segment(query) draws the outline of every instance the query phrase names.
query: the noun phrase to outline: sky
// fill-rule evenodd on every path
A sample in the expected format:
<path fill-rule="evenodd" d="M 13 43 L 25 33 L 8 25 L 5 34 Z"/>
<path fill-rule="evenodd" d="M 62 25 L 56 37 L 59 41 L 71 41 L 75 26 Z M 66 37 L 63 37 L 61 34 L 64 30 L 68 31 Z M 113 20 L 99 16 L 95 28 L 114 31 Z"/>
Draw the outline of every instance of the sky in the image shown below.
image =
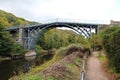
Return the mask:
<path fill-rule="evenodd" d="M 19 17 L 22 17 L 28 20 L 33 21 L 41 22 L 48 21 L 52 21 L 54 19 L 68 20 L 81 22 L 83 21 L 92 23 L 109 23 L 110 21 L 111 20 L 120 21 L 120 0 L 0 0 L 0 9 L 14 14 L 15 15 Z"/>

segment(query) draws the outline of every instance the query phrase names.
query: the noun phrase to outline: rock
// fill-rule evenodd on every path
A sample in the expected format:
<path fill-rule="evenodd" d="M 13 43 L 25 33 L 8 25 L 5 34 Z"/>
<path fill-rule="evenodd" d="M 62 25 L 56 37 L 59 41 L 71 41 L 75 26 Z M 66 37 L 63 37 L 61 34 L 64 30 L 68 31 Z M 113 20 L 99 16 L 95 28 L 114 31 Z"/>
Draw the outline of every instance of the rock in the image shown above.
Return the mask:
<path fill-rule="evenodd" d="M 34 51 L 30 51 L 26 53 L 25 56 L 26 57 L 32 56 L 36 56 L 36 52 Z"/>
<path fill-rule="evenodd" d="M 34 51 L 29 51 L 31 52 L 27 52 L 25 55 L 25 60 L 26 60 L 30 61 L 35 59 L 36 57 L 36 52 Z"/>

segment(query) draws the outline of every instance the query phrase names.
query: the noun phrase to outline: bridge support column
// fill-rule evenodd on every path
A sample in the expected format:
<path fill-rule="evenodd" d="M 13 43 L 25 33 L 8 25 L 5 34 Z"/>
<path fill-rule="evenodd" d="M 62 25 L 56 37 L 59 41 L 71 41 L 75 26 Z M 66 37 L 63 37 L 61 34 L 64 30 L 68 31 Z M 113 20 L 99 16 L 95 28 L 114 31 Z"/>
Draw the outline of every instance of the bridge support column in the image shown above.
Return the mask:
<path fill-rule="evenodd" d="M 24 43 L 23 42 L 23 27 L 21 25 L 19 28 L 19 37 L 18 41 L 21 45 L 22 47 Z"/>
<path fill-rule="evenodd" d="M 31 42 L 30 44 L 31 39 L 30 38 L 30 30 L 28 28 L 28 33 L 27 38 L 28 42 L 27 40 L 27 48 L 29 51 L 30 47 Z"/>
<path fill-rule="evenodd" d="M 92 26 L 90 26 L 89 31 L 91 37 L 92 34 Z"/>
<path fill-rule="evenodd" d="M 99 33 L 98 32 L 98 26 L 96 26 L 95 29 L 95 34 Z"/>

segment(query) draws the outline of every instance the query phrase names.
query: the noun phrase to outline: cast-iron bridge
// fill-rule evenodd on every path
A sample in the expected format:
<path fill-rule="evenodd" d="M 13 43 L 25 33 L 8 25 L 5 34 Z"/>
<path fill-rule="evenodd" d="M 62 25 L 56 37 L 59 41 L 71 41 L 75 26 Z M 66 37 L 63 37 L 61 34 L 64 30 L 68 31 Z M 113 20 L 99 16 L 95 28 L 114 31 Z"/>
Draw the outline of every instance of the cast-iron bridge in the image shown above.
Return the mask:
<path fill-rule="evenodd" d="M 15 33 L 19 33 L 18 40 L 19 43 L 25 48 L 31 50 L 35 48 L 36 42 L 39 34 L 43 32 L 44 30 L 52 28 L 61 27 L 65 27 L 70 28 L 75 31 L 81 35 L 85 36 L 86 38 L 90 37 L 93 30 L 94 30 L 94 31 L 97 35 L 98 29 L 99 24 L 94 24 L 82 23 L 66 22 L 57 22 L 59 21 L 50 23 L 42 24 L 38 24 L 25 26 L 21 26 L 11 27 L 8 29 L 6 30 L 9 31 L 13 36 L 14 38 L 15 34 Z"/>

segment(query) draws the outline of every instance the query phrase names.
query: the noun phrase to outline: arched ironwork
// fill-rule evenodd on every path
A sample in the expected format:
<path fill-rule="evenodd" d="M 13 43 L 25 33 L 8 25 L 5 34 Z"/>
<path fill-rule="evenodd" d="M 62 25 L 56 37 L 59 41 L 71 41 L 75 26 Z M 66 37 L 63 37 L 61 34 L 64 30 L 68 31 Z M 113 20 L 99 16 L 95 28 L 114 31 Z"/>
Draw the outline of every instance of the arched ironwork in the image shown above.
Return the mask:
<path fill-rule="evenodd" d="M 69 28 L 73 30 L 81 35 L 85 36 L 86 38 L 90 37 L 91 33 L 92 33 L 92 29 L 96 29 L 94 30 L 97 31 L 97 25 L 93 24 L 88 24 L 74 23 L 70 23 L 66 22 L 68 23 L 64 22 L 53 22 L 55 23 L 41 24 L 31 25 L 23 27 L 23 33 L 22 34 L 24 35 L 21 35 L 23 40 L 23 47 L 27 49 L 34 49 L 36 44 L 37 39 L 40 33 L 41 33 L 45 30 L 51 28 L 61 27 L 65 27 Z M 8 30 L 11 31 L 18 30 L 19 32 L 19 27 L 17 28 L 12 28 Z"/>

